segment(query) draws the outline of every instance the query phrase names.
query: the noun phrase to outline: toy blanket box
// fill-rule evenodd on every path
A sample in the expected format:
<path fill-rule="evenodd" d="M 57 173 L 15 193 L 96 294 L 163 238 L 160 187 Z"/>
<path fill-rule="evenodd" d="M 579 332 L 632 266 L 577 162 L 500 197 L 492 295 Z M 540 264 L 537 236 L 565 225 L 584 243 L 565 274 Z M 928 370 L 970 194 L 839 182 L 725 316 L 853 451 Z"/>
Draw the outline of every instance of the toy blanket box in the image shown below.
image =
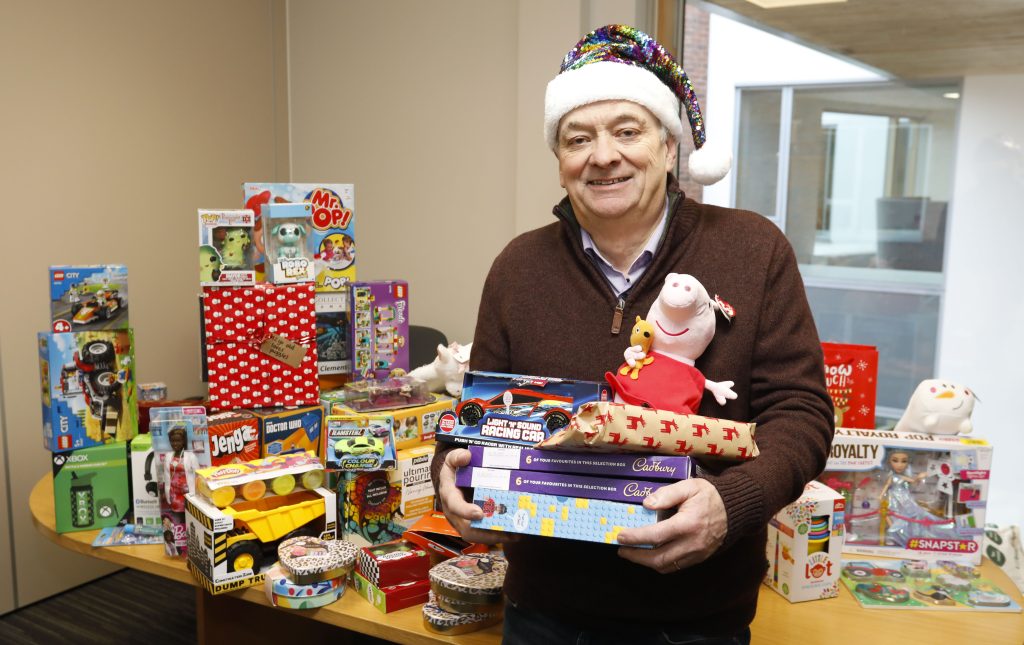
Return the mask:
<path fill-rule="evenodd" d="M 607 384 L 566 379 L 472 371 L 465 373 L 462 396 L 453 413 L 446 413 L 441 416 L 436 437 L 438 441 L 463 445 L 489 445 L 502 444 L 531 447 L 566 426 L 579 407 L 587 402 L 611 400 L 611 390 Z"/>
<path fill-rule="evenodd" d="M 766 549 L 768 568 L 764 583 L 791 602 L 795 602 L 836 597 L 838 593 L 844 528 L 845 498 L 818 481 L 810 481 L 798 499 L 778 512 L 769 522 Z"/>
<path fill-rule="evenodd" d="M 826 468 L 818 480 L 845 496 L 846 504 L 844 553 L 930 560 L 941 559 L 976 565 L 980 563 L 993 448 L 984 440 L 953 435 L 937 435 L 837 428 Z"/>

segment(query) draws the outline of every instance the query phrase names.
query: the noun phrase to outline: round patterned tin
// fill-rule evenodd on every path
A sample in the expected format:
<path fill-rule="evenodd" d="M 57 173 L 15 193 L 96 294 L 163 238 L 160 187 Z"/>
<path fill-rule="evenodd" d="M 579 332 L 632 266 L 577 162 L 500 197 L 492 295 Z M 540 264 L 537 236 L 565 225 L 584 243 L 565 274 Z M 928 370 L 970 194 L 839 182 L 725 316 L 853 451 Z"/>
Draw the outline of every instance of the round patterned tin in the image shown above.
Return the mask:
<path fill-rule="evenodd" d="M 315 537 L 301 536 L 286 540 L 278 546 L 278 556 L 280 564 L 290 580 L 297 585 L 303 585 L 330 580 L 347 575 L 353 568 L 358 548 L 354 544 L 341 540 L 325 540 Z"/>
<path fill-rule="evenodd" d="M 274 594 L 272 602 L 279 607 L 291 609 L 310 609 L 322 607 L 330 604 L 336 601 L 345 593 L 346 585 L 341 585 L 328 593 L 310 597 L 300 598 L 291 597 Z"/>
<path fill-rule="evenodd" d="M 281 565 L 277 563 L 267 571 L 265 583 L 268 592 L 278 596 L 293 598 L 309 598 L 334 592 L 337 588 L 345 584 L 345 577 L 340 577 L 330 580 L 303 585 L 297 584 L 290 580 Z"/>
<path fill-rule="evenodd" d="M 481 606 L 490 606 L 503 602 L 502 588 L 507 567 L 507 562 L 503 556 L 494 554 L 466 554 L 444 561 L 429 570 L 430 587 L 439 598 L 456 602 L 460 607 Z"/>
<path fill-rule="evenodd" d="M 462 614 L 445 611 L 436 601 L 436 595 L 431 591 L 429 601 L 422 607 L 423 620 L 425 628 L 433 632 L 448 635 L 454 635 L 467 633 L 482 629 L 491 625 L 499 623 L 502 619 L 502 613 L 474 613 Z"/>

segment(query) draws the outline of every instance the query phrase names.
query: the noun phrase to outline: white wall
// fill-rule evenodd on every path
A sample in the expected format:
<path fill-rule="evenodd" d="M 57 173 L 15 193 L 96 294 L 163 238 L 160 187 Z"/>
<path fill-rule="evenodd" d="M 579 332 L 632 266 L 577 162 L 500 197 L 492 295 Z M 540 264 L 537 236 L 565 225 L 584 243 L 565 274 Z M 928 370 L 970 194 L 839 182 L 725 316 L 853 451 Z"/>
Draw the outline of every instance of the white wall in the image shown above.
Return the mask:
<path fill-rule="evenodd" d="M 947 240 L 946 295 L 940 323 L 939 377 L 966 384 L 977 392 L 981 401 L 972 413 L 976 435 L 990 441 L 995 447 L 987 520 L 1002 525 L 1024 525 L 1024 471 L 1019 464 L 1024 451 L 1018 378 L 1024 363 L 1024 258 L 1020 250 L 1024 236 L 1024 121 L 1020 117 L 1020 106 L 1024 104 L 1024 75 L 967 76 L 963 88 L 949 233 Z"/>

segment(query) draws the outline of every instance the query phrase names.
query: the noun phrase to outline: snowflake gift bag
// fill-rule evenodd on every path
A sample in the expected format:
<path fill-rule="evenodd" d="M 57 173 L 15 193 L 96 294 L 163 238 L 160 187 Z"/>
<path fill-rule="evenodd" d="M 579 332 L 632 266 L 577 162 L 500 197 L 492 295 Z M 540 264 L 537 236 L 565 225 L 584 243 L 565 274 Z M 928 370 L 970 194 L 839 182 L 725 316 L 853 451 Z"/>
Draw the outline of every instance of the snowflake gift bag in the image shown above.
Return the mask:
<path fill-rule="evenodd" d="M 875 417 L 878 365 L 878 350 L 873 346 L 822 342 L 824 356 L 826 385 L 834 404 L 835 422 L 836 427 L 863 429 L 875 429 Z"/>
<path fill-rule="evenodd" d="M 261 284 L 250 287 L 219 288 L 206 286 L 203 293 L 205 337 L 208 366 L 210 409 L 215 411 L 233 409 L 284 406 L 317 405 L 319 394 L 314 301 L 315 285 L 310 284 L 278 285 Z"/>

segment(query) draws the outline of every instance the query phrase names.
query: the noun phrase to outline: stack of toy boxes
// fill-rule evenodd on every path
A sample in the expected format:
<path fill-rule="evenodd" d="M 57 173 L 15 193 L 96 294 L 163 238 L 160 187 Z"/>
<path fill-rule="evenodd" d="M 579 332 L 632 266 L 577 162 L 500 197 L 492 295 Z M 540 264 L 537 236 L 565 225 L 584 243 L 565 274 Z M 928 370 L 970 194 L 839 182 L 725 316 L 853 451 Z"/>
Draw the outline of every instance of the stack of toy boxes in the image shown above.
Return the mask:
<path fill-rule="evenodd" d="M 396 540 L 382 544 L 363 548 L 357 556 L 354 580 L 355 589 L 380 611 L 387 613 L 426 602 L 430 591 L 428 575 L 431 563 L 428 553 L 418 546 L 404 540 Z"/>
<path fill-rule="evenodd" d="M 811 481 L 800 498 L 780 511 L 769 522 L 766 552 L 768 567 L 764 583 L 792 602 L 837 597 L 844 529 L 845 501 L 843 497 L 819 482 Z"/>
<path fill-rule="evenodd" d="M 992 447 L 984 440 L 957 436 L 837 428 L 826 467 L 819 480 L 844 496 L 848 510 L 845 516 L 845 553 L 931 560 L 952 560 L 966 564 L 980 564 L 992 454 Z"/>
<path fill-rule="evenodd" d="M 49 269 L 51 301 L 51 331 L 38 334 L 41 380 L 44 446 L 54 453 L 52 458 L 57 532 L 65 532 L 108 527 L 133 517 L 129 491 L 127 442 L 137 434 L 137 410 L 133 339 L 127 312 L 127 270 L 122 264 L 91 266 L 56 266 Z"/>
<path fill-rule="evenodd" d="M 185 501 L 187 522 L 188 568 L 209 592 L 217 594 L 260 583 L 269 568 L 275 563 L 277 544 L 291 537 L 306 536 L 334 540 L 337 536 L 334 514 L 336 503 L 334 492 L 324 487 L 324 466 L 315 454 L 306 452 L 196 470 L 197 493 L 187 494 Z"/>

